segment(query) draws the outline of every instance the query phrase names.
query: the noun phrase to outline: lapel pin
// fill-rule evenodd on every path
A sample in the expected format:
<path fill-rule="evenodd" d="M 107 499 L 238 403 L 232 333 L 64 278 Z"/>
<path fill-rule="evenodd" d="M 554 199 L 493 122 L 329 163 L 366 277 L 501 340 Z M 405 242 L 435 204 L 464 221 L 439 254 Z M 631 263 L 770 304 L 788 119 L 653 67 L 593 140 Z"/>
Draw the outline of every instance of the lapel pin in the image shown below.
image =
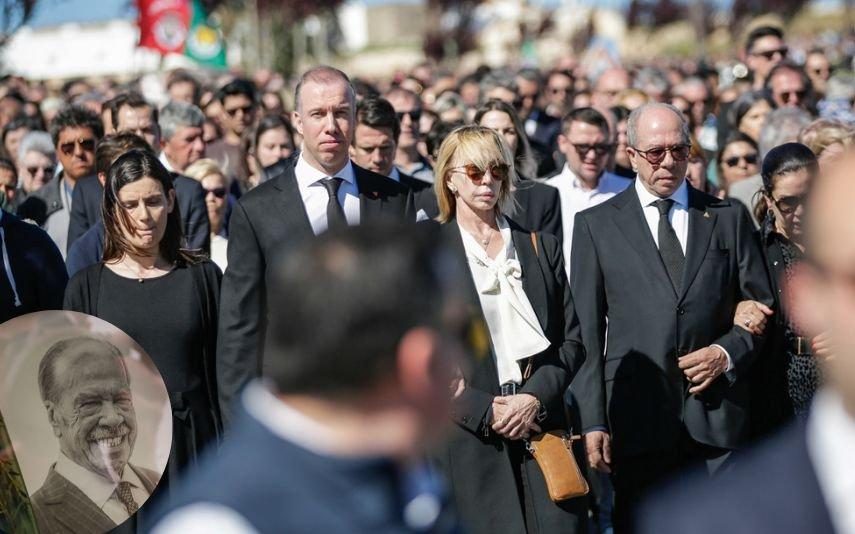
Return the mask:
<path fill-rule="evenodd" d="M 708 212 L 706 210 L 704 213 L 704 217 L 706 218 L 710 218 L 710 216 Z"/>

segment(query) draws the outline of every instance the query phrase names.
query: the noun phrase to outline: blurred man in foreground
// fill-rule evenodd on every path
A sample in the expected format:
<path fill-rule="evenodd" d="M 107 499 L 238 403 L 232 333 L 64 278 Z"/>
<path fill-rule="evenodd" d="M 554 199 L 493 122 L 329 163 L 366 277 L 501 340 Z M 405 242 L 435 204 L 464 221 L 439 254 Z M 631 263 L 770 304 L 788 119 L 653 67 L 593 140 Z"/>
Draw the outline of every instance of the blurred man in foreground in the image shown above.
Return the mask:
<path fill-rule="evenodd" d="M 808 256 L 802 267 L 792 277 L 787 295 L 794 319 L 813 336 L 825 334 L 821 343 L 814 337 L 813 353 L 827 353 L 831 355 L 821 360 L 827 387 L 816 396 L 807 424 L 798 424 L 774 440 L 743 458 L 731 475 L 711 483 L 707 480 L 689 488 L 681 484 L 653 504 L 639 517 L 643 532 L 660 534 L 690 532 L 698 534 L 718 532 L 754 534 L 772 533 L 833 532 L 848 534 L 855 532 L 855 456 L 851 455 L 855 447 L 855 224 L 850 215 L 855 186 L 849 170 L 855 163 L 855 154 L 850 153 L 818 181 L 808 205 L 807 222 Z"/>
<path fill-rule="evenodd" d="M 156 534 L 194 532 L 350 532 L 448 532 L 454 528 L 430 477 L 417 468 L 421 455 L 447 422 L 460 346 L 443 332 L 459 331 L 452 323 L 457 310 L 445 296 L 460 294 L 452 274 L 459 269 L 445 250 L 432 244 L 427 227 L 370 224 L 325 234 L 288 254 L 271 272 L 269 324 L 266 355 L 266 383 L 253 382 L 243 392 L 240 412 L 226 445 L 178 489 L 173 510 L 153 529 Z"/>

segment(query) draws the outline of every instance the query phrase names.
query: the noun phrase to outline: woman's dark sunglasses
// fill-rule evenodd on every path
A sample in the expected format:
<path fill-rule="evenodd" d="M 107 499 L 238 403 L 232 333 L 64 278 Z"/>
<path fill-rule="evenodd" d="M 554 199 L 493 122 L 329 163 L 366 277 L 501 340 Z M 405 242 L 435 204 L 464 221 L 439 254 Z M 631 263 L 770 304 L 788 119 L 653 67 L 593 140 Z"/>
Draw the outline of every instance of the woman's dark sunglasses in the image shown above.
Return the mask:
<path fill-rule="evenodd" d="M 493 178 L 504 180 L 508 177 L 509 169 L 508 165 L 500 163 L 490 165 L 487 169 L 482 169 L 476 165 L 472 164 L 463 165 L 459 167 L 451 168 L 452 171 L 463 170 L 465 173 L 468 179 L 474 182 L 478 182 L 482 180 L 488 170 Z"/>

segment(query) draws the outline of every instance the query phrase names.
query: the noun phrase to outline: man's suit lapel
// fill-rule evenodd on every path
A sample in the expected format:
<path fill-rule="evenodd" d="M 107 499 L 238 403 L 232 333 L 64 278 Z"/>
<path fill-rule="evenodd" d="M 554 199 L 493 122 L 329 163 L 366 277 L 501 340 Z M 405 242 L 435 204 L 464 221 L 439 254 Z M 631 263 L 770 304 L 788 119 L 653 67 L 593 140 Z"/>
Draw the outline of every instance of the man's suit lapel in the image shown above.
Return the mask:
<path fill-rule="evenodd" d="M 696 276 L 705 257 L 717 218 L 715 210 L 708 210 L 707 205 L 699 193 L 689 185 L 688 190 L 689 201 L 688 212 L 688 226 L 685 264 L 680 295 L 680 299 L 684 298 L 687 291 Z"/>
<path fill-rule="evenodd" d="M 360 203 L 360 221 L 368 221 L 375 220 L 382 214 L 385 201 L 380 191 L 377 190 L 377 186 L 369 175 L 359 166 L 353 164 L 354 172 Z"/>
<path fill-rule="evenodd" d="M 295 238 L 310 237 L 314 234 L 307 212 L 300 193 L 293 165 L 282 164 L 282 170 L 277 179 L 275 187 L 279 190 L 283 211 L 279 215 L 288 229 L 290 234 Z"/>
<path fill-rule="evenodd" d="M 544 254 L 542 250 L 535 251 L 531 242 L 531 233 L 516 229 L 512 224 L 512 239 L 516 253 L 522 269 L 522 283 L 524 291 L 530 302 L 538 318 L 541 327 L 546 333 L 548 322 L 548 299 L 545 280 L 539 264 L 538 256 Z"/>
<path fill-rule="evenodd" d="M 51 519 L 67 527 L 69 531 L 80 532 L 107 532 L 116 527 L 115 523 L 87 497 L 84 493 L 62 476 L 55 472 L 53 466 L 41 490 L 44 494 L 45 512 L 50 515 Z"/>
<path fill-rule="evenodd" d="M 643 268 L 649 269 L 653 278 L 658 278 L 660 282 L 670 288 L 676 299 L 677 295 L 652 236 L 641 206 L 639 198 L 634 185 L 630 185 L 619 197 L 615 204 L 619 211 L 613 220 L 635 251 L 639 254 Z"/>

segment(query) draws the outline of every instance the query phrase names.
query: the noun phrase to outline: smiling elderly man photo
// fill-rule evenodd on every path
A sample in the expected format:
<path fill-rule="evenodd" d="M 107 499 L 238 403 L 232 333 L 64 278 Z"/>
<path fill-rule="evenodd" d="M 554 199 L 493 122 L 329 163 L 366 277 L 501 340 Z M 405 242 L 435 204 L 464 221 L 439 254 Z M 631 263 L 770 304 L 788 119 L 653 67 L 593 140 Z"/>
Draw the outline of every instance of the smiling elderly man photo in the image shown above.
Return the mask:
<path fill-rule="evenodd" d="M 150 496 L 160 478 L 157 472 L 129 464 L 137 434 L 137 423 L 131 393 L 129 376 L 120 351 L 109 342 L 89 337 L 77 337 L 59 341 L 50 347 L 40 362 L 38 374 L 39 391 L 53 431 L 59 442 L 60 456 L 51 467 L 44 483 L 31 497 L 40 534 L 77 532 L 95 533 L 109 531 L 132 516 Z"/>

